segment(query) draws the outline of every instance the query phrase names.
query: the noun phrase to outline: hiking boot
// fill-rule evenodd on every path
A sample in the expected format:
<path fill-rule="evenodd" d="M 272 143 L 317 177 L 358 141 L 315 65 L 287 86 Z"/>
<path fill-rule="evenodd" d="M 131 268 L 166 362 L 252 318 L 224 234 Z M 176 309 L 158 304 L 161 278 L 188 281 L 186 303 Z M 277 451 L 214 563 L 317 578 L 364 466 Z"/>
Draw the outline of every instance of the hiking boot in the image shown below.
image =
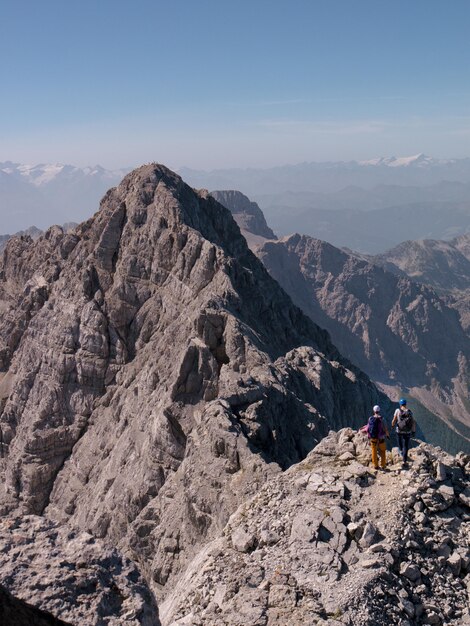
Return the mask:
<path fill-rule="evenodd" d="M 381 467 L 381 469 L 380 467 L 381 471 L 385 472 L 389 472 L 390 471 L 388 467 Z"/>

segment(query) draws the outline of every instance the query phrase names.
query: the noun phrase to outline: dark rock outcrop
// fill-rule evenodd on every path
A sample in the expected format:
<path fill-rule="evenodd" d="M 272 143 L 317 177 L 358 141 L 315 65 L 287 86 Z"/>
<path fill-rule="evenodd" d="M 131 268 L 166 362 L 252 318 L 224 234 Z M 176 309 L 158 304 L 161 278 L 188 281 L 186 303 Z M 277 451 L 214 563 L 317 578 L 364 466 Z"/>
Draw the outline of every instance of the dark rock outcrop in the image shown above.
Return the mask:
<path fill-rule="evenodd" d="M 33 606 L 11 595 L 4 587 L 0 586 L 0 623 L 4 626 L 70 626 L 63 621 L 53 617 L 52 615 Z"/>

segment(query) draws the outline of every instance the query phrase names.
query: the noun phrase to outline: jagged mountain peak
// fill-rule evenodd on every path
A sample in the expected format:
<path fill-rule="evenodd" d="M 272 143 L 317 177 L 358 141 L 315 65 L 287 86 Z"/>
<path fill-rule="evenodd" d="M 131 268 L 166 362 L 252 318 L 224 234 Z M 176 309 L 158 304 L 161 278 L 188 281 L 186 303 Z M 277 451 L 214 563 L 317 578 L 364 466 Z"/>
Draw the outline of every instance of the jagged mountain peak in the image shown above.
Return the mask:
<path fill-rule="evenodd" d="M 206 190 L 195 190 L 185 184 L 180 176 L 162 164 L 152 163 L 140 167 L 127 174 L 116 188 L 110 189 L 101 202 L 100 209 L 105 221 L 115 211 L 124 213 L 123 223 L 143 231 L 158 227 L 160 217 L 168 220 L 162 224 L 173 228 L 177 223 L 184 224 L 199 232 L 202 236 L 225 249 L 231 254 L 240 254 L 246 245 L 228 211 L 215 202 Z"/>
<path fill-rule="evenodd" d="M 204 191 L 195 191 L 163 165 L 148 164 L 129 174 L 103 197 L 98 213 L 69 233 L 53 226 L 36 243 L 29 239 L 11 239 L 0 262 L 0 301 L 3 313 L 0 322 L 0 423 L 6 456 L 0 463 L 0 510 L 45 513 L 57 522 L 70 523 L 124 547 L 140 564 L 148 581 L 161 595 L 207 538 L 218 532 L 238 504 L 257 489 L 260 481 L 303 458 L 331 427 L 361 426 L 373 403 L 389 406 L 389 402 L 363 373 L 339 355 L 326 333 L 299 310 L 249 249 L 231 213 Z M 186 521 L 176 529 L 173 522 L 183 516 Z"/>
<path fill-rule="evenodd" d="M 256 245 L 267 239 L 276 239 L 276 236 L 267 223 L 263 213 L 257 203 L 253 202 L 245 195 L 239 191 L 232 190 L 212 191 L 211 195 L 221 204 L 230 210 L 242 231 L 250 246 Z"/>
<path fill-rule="evenodd" d="M 199 602 L 190 584 L 180 595 L 178 584 L 185 586 L 185 572 L 193 573 L 197 562 L 206 565 L 207 549 L 214 555 L 231 519 L 241 526 L 243 502 L 254 511 L 253 498 L 271 496 L 274 509 L 286 494 L 289 500 L 280 520 L 290 525 L 304 488 L 315 498 L 306 482 L 318 485 L 324 495 L 331 487 L 336 495 L 321 502 L 324 515 L 342 523 L 348 510 L 345 494 L 356 494 L 361 505 L 363 491 L 354 487 L 375 478 L 356 461 L 356 435 L 349 427 L 347 433 L 331 434 L 320 448 L 344 474 L 339 482 L 329 473 L 319 485 L 308 466 L 313 456 L 297 471 L 295 467 L 334 428 L 362 426 L 375 403 L 389 416 L 393 406 L 365 375 L 340 355 L 325 332 L 299 310 L 250 250 L 230 212 L 204 191 L 195 191 L 161 164 L 148 164 L 129 174 L 103 197 L 99 211 L 69 234 L 54 226 L 38 239 L 12 238 L 0 262 L 0 420 L 2 451 L 0 462 L 0 513 L 9 521 L 30 512 L 42 517 L 24 516 L 25 526 L 8 521 L 3 535 L 0 567 L 9 574 L 14 593 L 30 594 L 33 588 L 37 603 L 47 609 L 51 587 L 63 601 L 57 610 L 91 624 L 100 623 L 96 605 L 109 612 L 109 597 L 116 615 L 132 624 L 203 624 L 205 617 L 185 609 Z M 291 591 L 274 587 L 271 595 L 254 573 L 247 586 L 263 595 L 263 607 L 275 609 L 270 620 L 276 626 L 286 623 L 282 593 Z M 54 559 L 47 593 L 36 593 L 41 564 L 36 555 L 46 541 Z M 310 580 L 306 596 L 291 578 L 296 598 L 319 598 L 303 615 L 308 620 L 331 613 Z M 88 607 L 79 606 L 83 581 L 99 575 L 106 563 L 117 568 L 87 592 Z M 137 574 L 120 555 L 134 559 L 157 601 L 161 619 Z M 235 596 L 236 576 L 229 573 L 228 586 L 217 592 L 221 603 Z M 30 566 L 18 568 L 18 543 Z M 235 607 L 226 624 L 240 623 L 240 611 Z M 344 570 L 340 549 L 333 574 Z M 315 551 L 317 547 L 303 535 L 297 539 Z M 283 492 L 284 475 L 294 482 Z M 178 602 L 178 615 L 167 605 Z M 344 496 L 344 511 L 337 503 Z"/>

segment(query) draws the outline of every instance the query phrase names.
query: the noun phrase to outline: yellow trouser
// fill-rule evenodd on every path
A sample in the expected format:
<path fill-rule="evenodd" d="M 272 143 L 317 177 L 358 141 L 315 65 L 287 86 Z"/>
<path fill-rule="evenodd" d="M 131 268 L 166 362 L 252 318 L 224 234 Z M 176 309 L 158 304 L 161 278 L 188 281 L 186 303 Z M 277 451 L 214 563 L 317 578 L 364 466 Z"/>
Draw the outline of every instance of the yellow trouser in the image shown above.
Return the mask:
<path fill-rule="evenodd" d="M 380 453 L 381 465 L 384 469 L 386 466 L 386 447 L 385 440 L 371 439 L 370 441 L 372 452 L 372 461 L 374 466 L 378 467 L 379 463 L 378 462 L 378 450 Z"/>

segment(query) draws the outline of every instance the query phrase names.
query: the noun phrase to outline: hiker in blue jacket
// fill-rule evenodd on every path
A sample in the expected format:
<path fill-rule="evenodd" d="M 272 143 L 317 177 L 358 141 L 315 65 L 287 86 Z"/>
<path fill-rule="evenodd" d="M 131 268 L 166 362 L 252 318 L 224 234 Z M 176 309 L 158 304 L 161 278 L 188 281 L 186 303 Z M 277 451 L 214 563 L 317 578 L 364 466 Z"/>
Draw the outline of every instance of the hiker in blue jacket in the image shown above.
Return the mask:
<path fill-rule="evenodd" d="M 392 423 L 392 429 L 396 424 L 396 430 L 398 437 L 398 444 L 404 467 L 407 467 L 408 463 L 408 453 L 410 442 L 410 440 L 416 429 L 414 418 L 411 410 L 407 408 L 407 402 L 405 398 L 401 398 L 399 402 L 399 408 L 395 411 Z"/>
<path fill-rule="evenodd" d="M 372 457 L 372 461 L 375 469 L 379 470 L 378 453 L 380 453 L 381 467 L 384 471 L 386 468 L 386 449 L 385 438 L 390 436 L 386 425 L 381 415 L 381 409 L 377 404 L 373 408 L 373 415 L 369 418 L 367 426 L 367 433 L 371 445 Z"/>

